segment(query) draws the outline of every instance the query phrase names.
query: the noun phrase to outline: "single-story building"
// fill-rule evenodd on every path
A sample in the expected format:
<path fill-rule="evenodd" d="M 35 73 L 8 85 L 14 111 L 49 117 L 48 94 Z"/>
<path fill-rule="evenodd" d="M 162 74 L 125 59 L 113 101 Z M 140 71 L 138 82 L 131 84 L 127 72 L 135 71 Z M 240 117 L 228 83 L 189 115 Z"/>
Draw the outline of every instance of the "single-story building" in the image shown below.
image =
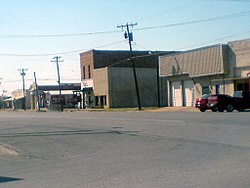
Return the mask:
<path fill-rule="evenodd" d="M 60 87 L 59 89 L 59 87 L 59 85 L 39 85 L 37 86 L 33 83 L 30 87 L 30 93 L 31 109 L 37 109 L 39 104 L 41 108 L 52 108 L 56 106 L 60 106 L 62 104 L 65 108 L 70 107 L 68 108 L 73 108 L 81 102 L 80 89 L 81 91 L 81 84 L 79 83 L 62 83 Z M 59 90 L 60 89 L 61 89 L 61 98 L 60 100 Z"/>
<path fill-rule="evenodd" d="M 19 109 L 30 109 L 31 104 L 30 101 L 30 94 L 29 90 L 25 90 L 25 93 L 23 90 L 19 89 L 17 90 L 12 92 L 12 97 L 8 99 L 4 100 L 5 105 L 9 106 L 7 107 L 12 107 L 14 110 Z"/>
<path fill-rule="evenodd" d="M 233 95 L 234 91 L 249 90 L 248 77 L 247 73 L 250 73 L 250 65 L 249 61 L 250 57 L 250 39 L 245 40 L 230 42 L 227 44 L 220 44 L 186 51 L 159 57 L 159 71 L 160 77 L 168 79 L 166 83 L 168 96 L 166 99 L 168 106 L 193 106 L 196 99 L 204 94 L 215 93 L 221 93 Z"/>

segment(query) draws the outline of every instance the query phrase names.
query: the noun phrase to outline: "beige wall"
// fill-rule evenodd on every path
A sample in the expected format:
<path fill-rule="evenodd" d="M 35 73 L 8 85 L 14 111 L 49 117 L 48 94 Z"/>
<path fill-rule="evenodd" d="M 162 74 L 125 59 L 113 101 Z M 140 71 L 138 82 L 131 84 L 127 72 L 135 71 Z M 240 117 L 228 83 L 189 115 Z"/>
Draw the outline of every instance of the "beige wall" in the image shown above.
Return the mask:
<path fill-rule="evenodd" d="M 107 108 L 128 107 L 137 107 L 138 105 L 136 92 L 133 72 L 133 68 L 109 67 L 110 68 L 96 69 L 94 71 L 94 92 L 95 96 L 107 96 Z M 158 100 L 157 77 L 157 69 L 151 68 L 136 68 L 137 77 L 140 97 L 141 105 L 143 107 L 154 106 L 158 106 Z M 159 91 L 160 95 L 159 98 L 162 106 L 166 106 L 167 90 L 167 84 L 166 79 L 162 78 L 159 81 Z"/>
<path fill-rule="evenodd" d="M 105 68 L 99 69 L 95 69 L 93 75 L 94 73 L 94 80 L 93 78 L 94 86 L 94 95 L 96 96 L 100 96 L 107 95 L 108 93 L 108 69 L 107 67 Z"/>
<path fill-rule="evenodd" d="M 191 77 L 207 76 L 212 75 L 219 74 L 223 74 L 228 72 L 227 62 L 223 61 L 227 55 L 227 46 L 223 45 L 217 45 L 213 46 L 197 49 L 190 51 L 173 55 L 165 56 L 160 57 L 160 61 L 159 65 L 160 69 L 160 75 L 163 76 L 177 76 L 185 74 L 187 74 Z"/>
<path fill-rule="evenodd" d="M 248 39 L 246 40 L 237 41 L 233 42 L 229 42 L 228 44 L 230 48 L 231 53 L 230 56 L 230 61 L 231 69 L 235 77 L 247 78 L 247 73 L 250 72 L 250 39 Z"/>
<path fill-rule="evenodd" d="M 109 107 L 109 94 L 108 77 L 108 67 L 100 69 L 94 69 L 93 73 L 94 75 L 93 81 L 94 83 L 94 95 L 97 96 L 106 96 L 106 107 L 110 108 Z"/>

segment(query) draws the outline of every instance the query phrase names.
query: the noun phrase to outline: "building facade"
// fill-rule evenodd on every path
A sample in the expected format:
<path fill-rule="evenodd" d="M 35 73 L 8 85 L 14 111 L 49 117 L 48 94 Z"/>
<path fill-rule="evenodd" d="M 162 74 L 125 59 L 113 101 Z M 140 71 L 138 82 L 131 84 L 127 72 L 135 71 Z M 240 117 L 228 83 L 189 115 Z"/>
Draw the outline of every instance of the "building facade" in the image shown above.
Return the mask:
<path fill-rule="evenodd" d="M 19 109 L 30 109 L 31 105 L 30 100 L 30 94 L 29 90 L 25 90 L 25 94 L 23 90 L 19 89 L 20 90 L 13 91 L 12 94 L 12 98 L 7 100 L 6 102 L 11 102 L 11 105 L 14 110 Z"/>
<path fill-rule="evenodd" d="M 133 73 L 133 64 L 131 61 L 131 55 L 130 51 L 118 51 L 92 50 L 80 54 L 81 74 L 81 83 L 83 108 L 90 107 L 105 107 L 109 108 L 128 107 L 136 107 L 138 102 L 136 93 L 134 76 Z M 163 105 L 161 101 L 160 101 L 162 93 L 160 87 L 161 83 L 158 72 L 158 54 L 165 54 L 169 52 L 160 52 L 138 51 L 132 53 L 137 77 L 140 99 L 142 106 L 156 106 Z"/>
<path fill-rule="evenodd" d="M 233 95 L 234 91 L 245 90 L 249 90 L 248 79 L 247 73 L 250 73 L 250 64 L 249 60 L 250 56 L 250 39 L 246 40 L 236 41 L 223 44 L 215 45 L 183 52 L 159 57 L 159 67 L 160 77 L 163 77 L 167 79 L 166 83 L 168 90 L 168 98 L 166 99 L 169 106 L 194 106 L 195 99 L 205 94 L 214 93 L 221 93 Z"/>

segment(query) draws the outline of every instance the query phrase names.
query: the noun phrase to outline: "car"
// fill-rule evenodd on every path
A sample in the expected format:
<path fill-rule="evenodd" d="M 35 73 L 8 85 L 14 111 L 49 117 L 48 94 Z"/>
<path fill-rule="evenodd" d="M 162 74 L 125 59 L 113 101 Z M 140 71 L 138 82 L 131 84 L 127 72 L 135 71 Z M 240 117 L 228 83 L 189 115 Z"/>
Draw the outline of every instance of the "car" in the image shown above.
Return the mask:
<path fill-rule="evenodd" d="M 217 111 L 222 112 L 224 112 L 226 110 L 228 112 L 232 112 L 235 108 L 235 98 L 229 95 L 225 94 L 214 94 L 208 97 L 207 107 L 212 109 L 213 112 Z"/>
<path fill-rule="evenodd" d="M 208 108 L 209 109 L 207 105 L 208 101 L 208 98 L 212 95 L 206 94 L 205 94 L 199 98 L 196 99 L 195 103 L 195 107 L 198 108 L 201 112 L 205 112 Z"/>

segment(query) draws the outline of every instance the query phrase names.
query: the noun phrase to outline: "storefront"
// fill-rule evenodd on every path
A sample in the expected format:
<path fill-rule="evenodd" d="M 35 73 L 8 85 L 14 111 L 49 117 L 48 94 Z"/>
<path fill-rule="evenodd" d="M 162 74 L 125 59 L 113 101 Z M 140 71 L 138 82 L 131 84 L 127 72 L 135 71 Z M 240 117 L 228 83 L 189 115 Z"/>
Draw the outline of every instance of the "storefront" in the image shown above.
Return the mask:
<path fill-rule="evenodd" d="M 220 44 L 187 51 L 160 57 L 159 68 L 160 76 L 167 78 L 167 83 L 169 90 L 168 104 L 171 106 L 193 106 L 195 99 L 205 94 L 212 93 L 221 93 L 233 95 L 234 91 L 240 91 L 249 90 L 249 80 L 250 66 L 249 62 L 250 56 L 250 39 L 245 40 L 236 41 L 223 45 Z"/>

